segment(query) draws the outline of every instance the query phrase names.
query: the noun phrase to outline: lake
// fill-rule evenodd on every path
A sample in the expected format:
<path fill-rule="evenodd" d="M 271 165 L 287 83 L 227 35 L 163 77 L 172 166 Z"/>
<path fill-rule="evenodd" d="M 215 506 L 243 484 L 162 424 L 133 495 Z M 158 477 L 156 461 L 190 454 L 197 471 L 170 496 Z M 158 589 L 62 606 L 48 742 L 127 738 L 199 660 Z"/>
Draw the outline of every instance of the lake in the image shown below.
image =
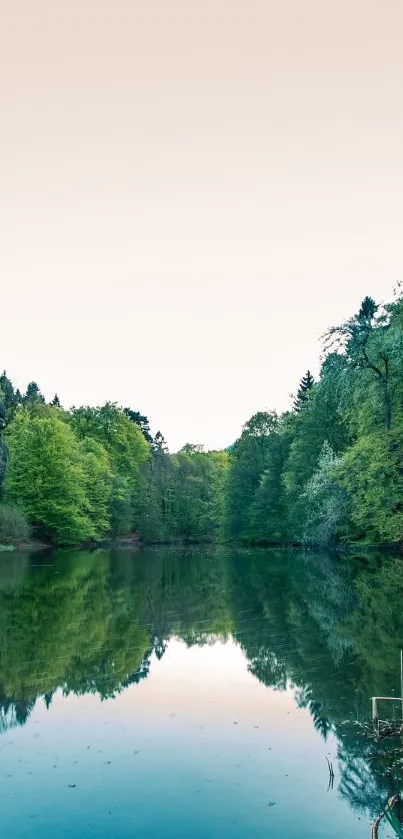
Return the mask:
<path fill-rule="evenodd" d="M 403 645 L 403 558 L 388 556 L 331 556 L 301 551 L 157 548 L 138 551 L 60 551 L 42 554 L 0 554 L 0 726 L 1 834 L 9 839 L 98 837 L 247 839 L 330 839 L 371 837 L 371 825 L 401 786 L 401 743 L 395 739 L 375 740 L 371 720 L 371 696 L 400 696 L 400 650 Z M 384 818 L 379 825 L 379 837 L 402 836 Z M 399 718 L 400 706 L 389 702 L 384 716 Z"/>

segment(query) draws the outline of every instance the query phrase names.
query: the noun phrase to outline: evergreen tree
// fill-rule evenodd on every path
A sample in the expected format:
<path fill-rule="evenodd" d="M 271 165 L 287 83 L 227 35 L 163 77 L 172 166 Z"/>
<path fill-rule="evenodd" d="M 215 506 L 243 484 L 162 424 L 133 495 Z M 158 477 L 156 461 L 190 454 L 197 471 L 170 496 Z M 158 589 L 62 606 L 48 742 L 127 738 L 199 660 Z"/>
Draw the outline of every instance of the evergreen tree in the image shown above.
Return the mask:
<path fill-rule="evenodd" d="M 6 371 L 4 371 L 0 377 L 0 390 L 2 394 L 2 399 L 5 407 L 7 411 L 15 407 L 16 403 L 16 396 L 13 385 L 11 381 L 7 376 Z"/>
<path fill-rule="evenodd" d="M 0 377 L 0 392 L 6 411 L 6 415 L 7 421 L 11 421 L 15 413 L 17 406 L 22 403 L 22 399 L 21 394 L 18 388 L 15 390 L 12 382 L 7 375 L 5 370 Z"/>
<path fill-rule="evenodd" d="M 6 471 L 8 456 L 8 451 L 7 446 L 3 437 L 3 431 L 6 425 L 6 407 L 3 401 L 0 398 L 0 493 L 2 486 Z"/>
<path fill-rule="evenodd" d="M 152 448 L 154 452 L 168 454 L 168 447 L 166 442 L 160 430 L 158 430 L 152 442 Z"/>
<path fill-rule="evenodd" d="M 148 444 L 152 444 L 153 440 L 151 435 L 149 422 L 148 418 L 140 413 L 129 408 L 125 408 L 123 412 L 129 420 L 138 426 L 141 430 Z"/>
<path fill-rule="evenodd" d="M 379 307 L 371 296 L 366 296 L 362 302 L 360 308 L 358 315 L 358 319 L 361 323 L 365 323 L 371 325 L 372 322 Z"/>
<path fill-rule="evenodd" d="M 6 407 L 4 402 L 0 398 L 0 433 L 5 428 L 6 422 Z"/>
<path fill-rule="evenodd" d="M 52 406 L 60 409 L 62 407 L 57 393 L 56 393 L 51 403 L 50 403 Z"/>
<path fill-rule="evenodd" d="M 31 404 L 38 403 L 45 404 L 45 399 L 38 386 L 36 382 L 33 381 L 28 384 L 26 392 L 22 400 L 24 404 Z"/>
<path fill-rule="evenodd" d="M 295 411 L 300 412 L 305 406 L 309 400 L 310 394 L 314 384 L 314 379 L 309 370 L 308 370 L 306 374 L 301 378 L 297 394 L 293 404 Z"/>

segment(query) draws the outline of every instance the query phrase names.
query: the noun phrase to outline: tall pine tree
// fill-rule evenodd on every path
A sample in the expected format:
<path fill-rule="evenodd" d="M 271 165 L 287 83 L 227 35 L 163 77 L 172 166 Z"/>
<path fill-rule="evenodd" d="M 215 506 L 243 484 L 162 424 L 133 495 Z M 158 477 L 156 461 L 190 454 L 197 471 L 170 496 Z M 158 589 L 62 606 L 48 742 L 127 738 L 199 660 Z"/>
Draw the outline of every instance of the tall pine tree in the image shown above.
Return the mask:
<path fill-rule="evenodd" d="M 310 392 L 314 384 L 314 379 L 309 370 L 302 378 L 300 382 L 298 392 L 293 404 L 295 411 L 300 412 L 304 408 L 308 401 L 310 396 Z"/>

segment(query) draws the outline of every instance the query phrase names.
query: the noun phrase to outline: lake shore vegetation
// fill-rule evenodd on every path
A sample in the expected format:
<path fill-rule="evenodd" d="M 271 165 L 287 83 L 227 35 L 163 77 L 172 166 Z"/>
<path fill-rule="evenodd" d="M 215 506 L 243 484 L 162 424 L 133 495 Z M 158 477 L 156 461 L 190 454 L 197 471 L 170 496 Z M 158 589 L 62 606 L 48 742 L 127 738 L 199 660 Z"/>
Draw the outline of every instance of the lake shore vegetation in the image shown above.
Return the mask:
<path fill-rule="evenodd" d="M 57 394 L 49 404 L 35 381 L 22 394 L 5 372 L 0 376 L 0 546 L 23 542 L 32 537 L 52 546 L 98 544 L 132 536 L 147 543 L 235 541 L 253 545 L 306 545 L 323 547 L 361 545 L 401 546 L 403 542 L 403 295 L 399 287 L 390 303 L 379 305 L 370 297 L 364 298 L 358 312 L 343 324 L 331 328 L 324 337 L 321 369 L 316 381 L 310 371 L 303 374 L 289 410 L 282 414 L 272 411 L 259 411 L 246 422 L 238 439 L 224 451 L 204 451 L 202 446 L 188 443 L 179 452 L 170 453 L 160 430 L 153 437 L 147 417 L 134 409 L 109 402 L 101 406 L 64 409 Z"/>

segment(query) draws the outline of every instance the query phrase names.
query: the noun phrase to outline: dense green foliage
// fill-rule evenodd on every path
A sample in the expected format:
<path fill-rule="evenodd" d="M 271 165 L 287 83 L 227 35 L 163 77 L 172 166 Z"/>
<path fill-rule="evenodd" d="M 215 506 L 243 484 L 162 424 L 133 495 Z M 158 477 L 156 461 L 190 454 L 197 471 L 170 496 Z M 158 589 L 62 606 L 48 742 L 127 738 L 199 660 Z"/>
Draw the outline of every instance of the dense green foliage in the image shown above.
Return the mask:
<path fill-rule="evenodd" d="M 279 417 L 269 413 L 257 414 L 245 425 L 241 436 L 232 449 L 227 502 L 229 536 L 251 543 L 307 543 L 327 545 L 342 541 L 349 543 L 397 544 L 403 542 L 403 296 L 397 295 L 395 301 L 381 308 L 370 298 L 365 298 L 357 315 L 342 325 L 331 329 L 325 338 L 325 353 L 319 378 L 316 383 L 309 372 L 302 378 L 292 410 Z"/>
<path fill-rule="evenodd" d="M 198 541 L 213 540 L 220 535 L 223 529 L 225 486 L 228 463 L 228 455 L 224 452 L 214 452 L 206 453 L 189 444 L 176 454 L 169 457 L 160 444 L 154 449 L 144 472 L 138 498 L 139 528 L 146 541 L 154 542 L 175 540 Z"/>
<path fill-rule="evenodd" d="M 147 417 L 136 411 L 110 403 L 97 407 L 80 407 L 64 412 L 56 395 L 48 405 L 36 383 L 31 383 L 22 397 L 5 373 L 0 378 L 2 397 L 0 439 L 0 543 L 17 542 L 26 536 L 29 521 L 34 536 L 56 545 L 86 544 L 137 534 L 147 541 L 211 541 L 224 531 L 225 492 L 228 455 L 224 452 L 205 453 L 199 446 L 187 445 L 175 455 L 170 455 L 160 431 L 152 438 Z M 11 526 L 11 509 L 15 524 L 18 516 L 21 527 Z"/>
<path fill-rule="evenodd" d="M 37 383 L 32 381 L 21 395 L 4 372 L 0 379 L 0 501 L 18 508 L 32 526 L 34 535 L 58 544 L 98 542 L 136 532 L 145 542 L 236 540 L 251 544 L 323 544 L 350 543 L 397 544 L 403 542 L 403 297 L 399 292 L 392 303 L 379 307 L 372 298 L 366 296 L 357 314 L 324 335 L 324 357 L 317 382 L 308 369 L 300 382 L 291 410 L 281 415 L 268 411 L 256 413 L 244 426 L 239 439 L 225 452 L 204 452 L 202 447 L 188 444 L 175 454 L 170 454 L 160 430 L 153 439 L 147 417 L 139 412 L 110 403 L 97 407 L 79 407 L 65 412 L 56 393 L 48 405 Z"/>

